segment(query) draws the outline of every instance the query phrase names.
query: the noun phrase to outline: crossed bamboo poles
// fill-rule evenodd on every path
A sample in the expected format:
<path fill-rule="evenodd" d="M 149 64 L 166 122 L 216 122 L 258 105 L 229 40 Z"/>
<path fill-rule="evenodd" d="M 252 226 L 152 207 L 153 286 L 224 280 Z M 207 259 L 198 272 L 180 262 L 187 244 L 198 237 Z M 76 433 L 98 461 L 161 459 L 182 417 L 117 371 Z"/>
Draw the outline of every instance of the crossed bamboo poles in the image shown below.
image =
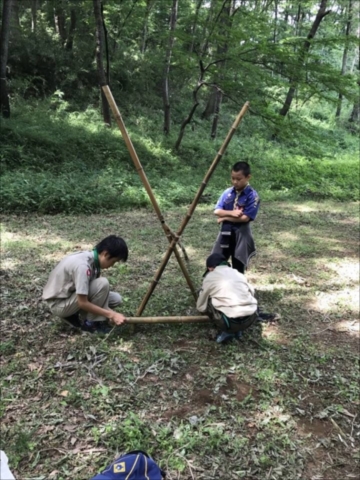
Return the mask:
<path fill-rule="evenodd" d="M 192 217 L 194 211 L 205 188 L 217 166 L 225 152 L 237 128 L 249 107 L 249 102 L 245 103 L 235 120 L 228 133 L 220 149 L 216 155 L 201 184 L 177 232 L 174 234 L 165 221 L 144 170 L 138 157 L 127 131 L 119 110 L 108 85 L 104 85 L 102 88 L 109 104 L 127 147 L 133 162 L 146 190 L 166 236 L 169 242 L 169 246 L 160 266 L 157 271 L 152 282 L 137 311 L 137 317 L 133 317 L 132 323 L 144 323 L 145 317 L 140 318 L 155 288 L 159 281 L 173 251 L 181 269 L 195 300 L 196 300 L 196 291 L 192 282 L 189 274 L 177 247 L 177 245 L 188 223 Z M 207 316 L 201 317 L 168 317 L 168 322 L 183 321 L 193 322 L 208 320 Z M 161 321 L 166 321 L 166 317 L 153 317 L 153 321 L 149 316 L 147 323 L 158 323 Z"/>

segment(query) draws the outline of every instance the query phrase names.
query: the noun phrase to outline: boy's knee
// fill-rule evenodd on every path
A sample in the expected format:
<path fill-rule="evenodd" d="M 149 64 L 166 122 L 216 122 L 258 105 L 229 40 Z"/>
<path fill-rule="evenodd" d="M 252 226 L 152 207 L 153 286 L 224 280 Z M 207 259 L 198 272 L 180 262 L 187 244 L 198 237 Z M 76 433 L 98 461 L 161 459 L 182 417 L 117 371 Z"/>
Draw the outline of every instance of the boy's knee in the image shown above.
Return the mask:
<path fill-rule="evenodd" d="M 110 292 L 109 299 L 109 304 L 110 308 L 114 308 L 118 306 L 122 303 L 122 299 L 121 295 L 116 292 Z"/>
<path fill-rule="evenodd" d="M 100 277 L 92 281 L 94 288 L 96 285 L 96 289 L 100 291 L 109 291 L 110 287 L 109 285 L 109 281 L 104 277 Z"/>

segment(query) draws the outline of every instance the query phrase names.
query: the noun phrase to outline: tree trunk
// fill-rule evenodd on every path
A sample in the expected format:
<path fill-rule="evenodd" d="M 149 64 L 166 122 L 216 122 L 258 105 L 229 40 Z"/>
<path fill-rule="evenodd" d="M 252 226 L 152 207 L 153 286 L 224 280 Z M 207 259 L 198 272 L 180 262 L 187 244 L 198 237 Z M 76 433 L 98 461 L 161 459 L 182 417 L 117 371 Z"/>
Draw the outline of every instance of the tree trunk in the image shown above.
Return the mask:
<path fill-rule="evenodd" d="M 299 52 L 298 60 L 297 65 L 298 65 L 296 73 L 290 81 L 290 87 L 288 92 L 283 106 L 279 112 L 280 115 L 284 117 L 286 116 L 291 106 L 298 84 L 300 80 L 300 76 L 299 72 L 302 70 L 306 54 L 309 50 L 311 45 L 311 41 L 314 37 L 323 18 L 331 12 L 331 10 L 326 11 L 327 0 L 321 0 L 318 12 L 306 39 Z"/>
<path fill-rule="evenodd" d="M 10 118 L 10 105 L 8 93 L 7 88 L 6 78 L 6 74 L 8 55 L 8 51 L 10 28 L 11 8 L 12 0 L 3 0 L 2 20 L 0 38 L 0 110 L 4 118 Z"/>
<path fill-rule="evenodd" d="M 76 22 L 77 18 L 76 17 L 76 13 L 75 9 L 71 9 L 70 16 L 70 23 L 69 30 L 66 42 L 65 47 L 66 50 L 71 51 L 73 46 L 74 36 L 75 31 L 76 27 Z"/>
<path fill-rule="evenodd" d="M 342 76 L 345 74 L 349 47 L 349 42 L 348 42 L 351 29 L 352 17 L 352 0 L 349 0 L 348 9 L 348 17 L 345 30 L 346 42 L 344 48 L 342 60 L 341 75 Z M 336 112 L 334 117 L 339 118 L 341 114 L 343 94 L 340 91 L 338 98 L 338 102 Z"/>
<path fill-rule="evenodd" d="M 11 5 L 10 31 L 10 37 L 9 39 L 10 45 L 14 42 L 17 44 L 21 42 L 22 30 L 20 19 L 20 7 L 19 5 L 21 0 L 12 0 Z M 0 0 L 0 9 L 2 9 L 2 1 Z"/>
<path fill-rule="evenodd" d="M 202 120 L 203 119 L 209 119 L 215 112 L 216 103 L 217 91 L 218 89 L 214 86 L 207 101 L 205 109 L 201 115 Z"/>
<path fill-rule="evenodd" d="M 169 41 L 165 61 L 165 65 L 163 79 L 163 94 L 164 116 L 164 121 L 163 130 L 166 135 L 170 133 L 170 111 L 169 88 L 169 78 L 170 66 L 172 51 L 174 43 L 174 33 L 176 25 L 177 19 L 178 4 L 178 0 L 173 0 L 172 8 L 171 13 L 169 25 L 170 34 L 169 35 Z"/>
<path fill-rule="evenodd" d="M 59 36 L 61 40 L 62 45 L 64 45 L 65 44 L 67 35 L 66 36 L 65 19 L 65 15 L 64 11 L 61 6 L 61 4 L 59 1 L 60 5 L 58 4 L 54 9 L 54 14 L 55 30 L 56 32 Z"/>
<path fill-rule="evenodd" d="M 218 46 L 218 55 L 225 57 L 228 49 L 228 40 L 229 34 L 231 27 L 232 21 L 232 10 L 233 6 L 230 0 L 225 0 L 223 3 L 223 7 L 220 18 L 220 25 L 224 26 L 225 35 L 225 39 L 224 44 Z M 221 104 L 223 96 L 223 92 L 218 88 L 216 92 L 215 101 L 215 107 L 214 114 L 211 131 L 211 138 L 214 139 L 216 138 Z M 226 62 L 225 58 L 220 65 L 220 69 L 224 70 L 226 66 Z M 220 82 L 223 78 L 223 74 L 221 72 L 219 76 Z"/>
<path fill-rule="evenodd" d="M 222 101 L 223 94 L 221 90 L 219 88 L 216 95 L 215 110 L 214 115 L 211 132 L 211 138 L 215 140 L 217 133 L 217 129 L 219 117 L 220 108 Z"/>
<path fill-rule="evenodd" d="M 141 49 L 141 53 L 144 54 L 146 50 L 147 39 L 148 35 L 148 22 L 152 6 L 153 6 L 152 0 L 147 0 L 146 3 L 146 8 L 144 22 L 143 27 L 142 42 Z"/>
<path fill-rule="evenodd" d="M 217 108 L 219 109 L 220 105 L 219 106 L 218 90 L 217 86 L 214 86 L 207 101 L 205 109 L 201 114 L 201 118 L 208 119 L 215 113 Z M 226 7 L 226 3 L 230 0 L 224 0 L 220 11 L 213 21 L 214 23 L 212 30 L 213 31 L 218 20 L 220 24 L 224 24 L 226 25 L 229 21 L 229 14 L 230 16 L 229 6 Z M 226 42 L 224 46 L 218 45 L 217 50 L 217 56 L 218 58 L 227 52 L 227 48 Z M 212 0 L 210 7 L 211 10 L 215 10 L 216 5 L 216 1 Z M 213 79 L 213 84 L 217 85 L 218 81 L 218 77 Z M 224 10 L 227 15 L 227 20 L 226 18 L 224 22 Z M 222 64 L 222 68 L 224 68 L 225 61 Z M 211 134 L 213 134 L 213 127 L 212 125 Z M 208 39 L 206 43 L 210 40 Z M 205 53 L 205 50 L 202 51 Z M 217 120 L 216 123 L 217 126 Z"/>
<path fill-rule="evenodd" d="M 198 18 L 200 8 L 202 4 L 203 0 L 198 0 L 196 6 L 194 21 L 191 30 L 192 40 L 189 51 L 191 54 L 194 50 L 195 40 L 195 36 Z"/>
<path fill-rule="evenodd" d="M 175 150 L 179 149 L 182 139 L 184 135 L 186 126 L 190 123 L 195 112 L 199 104 L 197 96 L 199 90 L 204 84 L 203 79 L 206 71 L 210 65 L 208 65 L 205 69 L 201 60 L 200 63 L 200 73 L 198 81 L 196 86 L 193 92 L 193 105 L 187 117 L 182 122 L 178 138 L 175 144 Z"/>
<path fill-rule="evenodd" d="M 37 17 L 38 1 L 36 0 L 32 0 L 31 3 L 31 32 L 34 33 L 36 32 L 37 22 Z"/>
<path fill-rule="evenodd" d="M 104 46 L 104 40 L 103 21 L 101 12 L 102 4 L 101 0 L 93 0 L 94 13 L 96 25 L 96 58 L 98 73 L 100 88 L 102 103 L 102 110 L 104 122 L 105 124 L 110 125 L 111 123 L 110 109 L 106 98 L 103 92 L 101 87 L 106 84 L 106 77 L 104 68 L 103 64 Z"/>
<path fill-rule="evenodd" d="M 277 38 L 277 31 L 278 13 L 278 0 L 275 0 L 274 9 L 275 9 L 274 14 L 274 29 L 273 38 L 273 42 L 275 45 Z"/>
<path fill-rule="evenodd" d="M 354 104 L 352 111 L 348 120 L 349 127 L 348 125 L 348 127 L 351 132 L 357 132 L 359 127 L 360 115 L 360 98 L 358 97 L 356 102 Z M 358 74 L 359 76 L 357 82 L 359 88 L 360 90 L 360 56 L 359 54 L 358 61 Z"/>

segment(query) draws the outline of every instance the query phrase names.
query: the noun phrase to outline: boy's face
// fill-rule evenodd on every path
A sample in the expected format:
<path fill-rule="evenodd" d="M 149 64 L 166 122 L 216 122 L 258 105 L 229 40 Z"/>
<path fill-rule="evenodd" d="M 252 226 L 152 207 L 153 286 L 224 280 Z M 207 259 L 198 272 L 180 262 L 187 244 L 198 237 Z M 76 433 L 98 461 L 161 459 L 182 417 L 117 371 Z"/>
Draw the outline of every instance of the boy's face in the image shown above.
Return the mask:
<path fill-rule="evenodd" d="M 111 267 L 116 263 L 121 261 L 119 258 L 115 257 L 111 257 L 109 253 L 106 251 L 99 253 L 99 260 L 100 268 L 103 269 L 107 269 Z"/>
<path fill-rule="evenodd" d="M 231 173 L 231 177 L 232 185 L 234 186 L 235 190 L 240 191 L 246 186 L 249 181 L 251 177 L 251 175 L 245 176 L 244 175 L 242 171 L 237 171 L 239 172 L 232 171 Z"/>

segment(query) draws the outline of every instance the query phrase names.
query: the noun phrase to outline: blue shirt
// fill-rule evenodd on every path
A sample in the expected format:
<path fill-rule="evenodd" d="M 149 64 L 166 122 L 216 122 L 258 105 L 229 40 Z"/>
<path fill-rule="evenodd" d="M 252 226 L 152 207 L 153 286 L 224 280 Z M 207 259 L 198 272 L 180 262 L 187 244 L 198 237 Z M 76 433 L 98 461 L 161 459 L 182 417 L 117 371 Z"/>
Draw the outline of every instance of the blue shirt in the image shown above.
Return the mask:
<path fill-rule="evenodd" d="M 251 220 L 255 220 L 259 207 L 260 201 L 259 197 L 256 191 L 248 184 L 241 193 L 238 195 L 234 187 L 231 187 L 225 190 L 220 197 L 214 209 L 221 209 L 231 211 L 238 208 L 243 208 L 243 214 L 248 216 Z M 236 200 L 236 204 L 234 204 Z"/>

